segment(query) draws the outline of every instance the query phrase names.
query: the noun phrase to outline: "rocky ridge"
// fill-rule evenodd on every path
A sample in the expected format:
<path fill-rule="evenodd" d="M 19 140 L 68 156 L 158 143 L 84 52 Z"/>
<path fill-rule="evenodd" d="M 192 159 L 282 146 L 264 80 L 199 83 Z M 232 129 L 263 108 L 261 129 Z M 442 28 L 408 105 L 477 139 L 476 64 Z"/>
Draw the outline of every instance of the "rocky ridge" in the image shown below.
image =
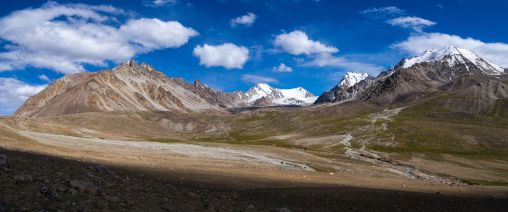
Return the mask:
<path fill-rule="evenodd" d="M 220 113 L 225 112 L 225 108 L 231 108 L 251 106 L 259 99 L 266 96 L 265 106 L 299 104 L 312 104 L 316 97 L 302 88 L 289 89 L 285 90 L 273 88 L 266 84 L 259 84 L 247 91 L 226 92 L 210 88 L 197 80 L 192 84 L 185 82 L 182 78 L 168 77 L 163 73 L 156 70 L 151 66 L 145 63 L 139 65 L 132 61 L 128 61 L 119 65 L 111 70 L 104 70 L 97 72 L 87 72 L 68 75 L 56 80 L 41 92 L 29 98 L 13 115 L 28 117 L 36 117 L 62 115 L 89 112 L 136 111 L 168 111 L 195 112 L 214 111 Z"/>

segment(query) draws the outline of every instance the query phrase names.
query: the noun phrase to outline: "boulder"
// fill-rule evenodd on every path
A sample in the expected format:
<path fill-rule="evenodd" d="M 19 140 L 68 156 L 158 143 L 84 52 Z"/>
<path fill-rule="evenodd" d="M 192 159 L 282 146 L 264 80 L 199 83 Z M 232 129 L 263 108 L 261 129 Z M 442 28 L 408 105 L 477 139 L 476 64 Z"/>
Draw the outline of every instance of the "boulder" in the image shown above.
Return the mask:
<path fill-rule="evenodd" d="M 97 187 L 91 183 L 87 181 L 81 181 L 73 180 L 69 183 L 75 188 L 76 188 L 82 192 L 93 194 L 97 194 Z"/>

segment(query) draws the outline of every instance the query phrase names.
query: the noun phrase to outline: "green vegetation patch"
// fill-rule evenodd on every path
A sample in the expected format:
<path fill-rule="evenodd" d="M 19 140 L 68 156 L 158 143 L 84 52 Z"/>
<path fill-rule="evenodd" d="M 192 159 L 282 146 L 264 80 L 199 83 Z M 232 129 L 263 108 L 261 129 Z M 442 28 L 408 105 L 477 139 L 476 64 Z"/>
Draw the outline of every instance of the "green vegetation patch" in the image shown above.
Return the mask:
<path fill-rule="evenodd" d="M 471 185 L 477 184 L 487 186 L 508 186 L 508 182 L 502 180 L 494 181 L 477 180 L 475 179 L 464 179 L 463 182 L 468 184 Z"/>

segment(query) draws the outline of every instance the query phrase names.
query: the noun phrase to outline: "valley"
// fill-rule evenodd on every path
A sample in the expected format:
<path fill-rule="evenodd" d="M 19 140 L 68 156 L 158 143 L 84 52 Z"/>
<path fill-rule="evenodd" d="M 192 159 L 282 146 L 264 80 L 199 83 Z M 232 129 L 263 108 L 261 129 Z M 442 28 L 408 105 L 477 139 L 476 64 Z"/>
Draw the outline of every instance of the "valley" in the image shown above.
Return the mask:
<path fill-rule="evenodd" d="M 485 208 L 485 200 L 494 209 L 506 207 L 508 203 L 508 80 L 504 70 L 469 51 L 447 46 L 440 50 L 430 50 L 417 57 L 402 60 L 398 65 L 374 77 L 367 74 L 347 73 L 337 86 L 317 97 L 302 88 L 278 89 L 260 83 L 248 91 L 225 92 L 207 87 L 197 80 L 192 85 L 179 78 L 169 78 L 146 63 L 138 65 L 130 60 L 112 69 L 93 73 L 81 73 L 65 76 L 30 98 L 13 115 L 0 117 L 0 144 L 10 164 L 0 171 L 5 186 L 0 188 L 17 198 L 22 197 L 11 186 L 25 186 L 29 189 L 61 185 L 61 193 L 44 200 L 54 207 L 16 201 L 12 207 L 64 209 L 56 199 L 58 195 L 65 201 L 73 201 L 83 208 L 90 210 L 136 209 L 133 204 L 150 204 L 139 208 L 159 207 L 163 194 L 159 199 L 143 200 L 132 197 L 136 190 L 146 192 L 168 192 L 169 185 L 143 190 L 119 185 L 133 182 L 127 177 L 114 174 L 98 177 L 94 166 L 105 165 L 136 177 L 135 184 L 149 183 L 145 188 L 152 188 L 156 184 L 178 184 L 183 190 L 173 191 L 173 197 L 198 204 L 199 209 L 189 205 L 164 206 L 166 210 L 201 210 L 218 211 L 232 208 L 249 211 L 266 210 L 318 210 L 398 208 L 431 210 L 443 208 L 464 210 Z M 25 158 L 43 158 L 63 164 L 70 175 L 81 181 L 98 183 L 94 192 L 87 194 L 87 190 L 63 181 L 53 174 L 57 168 L 49 173 Z M 372 200 L 372 192 L 391 196 L 386 202 Z M 263 201 L 274 193 L 280 198 L 295 196 L 287 201 Z M 242 199 L 236 190 L 247 191 L 251 199 Z M 227 202 L 229 197 L 221 199 L 224 193 L 242 201 Z M 114 196 L 115 201 L 105 200 L 97 194 L 97 187 L 102 196 Z M 201 188 L 205 183 L 212 195 L 198 192 L 210 192 Z M 331 204 L 330 198 L 342 199 Z M 91 198 L 102 203 L 93 205 Z M 350 197 L 341 190 L 355 194 Z M 74 194 L 64 193 L 73 188 Z M 78 168 L 66 164 L 80 164 Z M 316 202 L 327 202 L 317 207 Z M 434 204 L 421 204 L 430 200 Z M 307 206 L 300 205 L 307 200 Z"/>

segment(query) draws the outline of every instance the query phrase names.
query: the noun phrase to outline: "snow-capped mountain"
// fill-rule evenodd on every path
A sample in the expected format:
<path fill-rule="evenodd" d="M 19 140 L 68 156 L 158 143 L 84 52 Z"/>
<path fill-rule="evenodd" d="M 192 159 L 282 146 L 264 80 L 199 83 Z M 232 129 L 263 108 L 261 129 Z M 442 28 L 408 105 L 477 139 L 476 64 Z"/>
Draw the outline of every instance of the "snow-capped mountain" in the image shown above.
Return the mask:
<path fill-rule="evenodd" d="M 482 58 L 475 53 L 469 50 L 451 46 L 440 49 L 434 49 L 423 52 L 420 56 L 407 59 L 405 59 L 402 68 L 409 68 L 415 64 L 424 62 L 428 62 L 444 60 L 444 61 L 448 62 L 449 66 L 452 67 L 456 65 L 463 64 L 469 69 L 467 60 L 473 64 L 481 70 L 484 74 L 493 75 L 499 75 L 504 73 L 504 69 Z"/>
<path fill-rule="evenodd" d="M 358 94 L 371 84 L 371 81 L 375 78 L 366 73 L 347 72 L 343 77 L 341 81 L 333 88 L 330 91 L 326 92 L 319 96 L 315 103 L 336 102 L 344 100 L 356 98 Z"/>
<path fill-rule="evenodd" d="M 439 90 L 441 86 L 443 86 L 460 78 L 468 76 L 475 76 L 478 78 L 484 78 L 495 77 L 507 74 L 507 69 L 502 68 L 482 58 L 472 51 L 455 47 L 443 47 L 445 48 L 425 51 L 420 56 L 402 59 L 397 65 L 381 73 L 375 78 L 367 78 L 358 81 L 353 85 L 348 84 L 345 80 L 352 81 L 356 80 L 348 80 L 359 74 L 353 74 L 347 73 L 341 82 L 331 90 L 322 94 L 315 103 L 334 102 L 360 97 L 366 100 L 374 100 L 385 103 L 396 101 L 408 101 L 414 98 L 416 94 L 422 95 Z"/>
<path fill-rule="evenodd" d="M 359 73 L 351 72 L 347 72 L 337 86 L 341 87 L 345 87 L 348 88 L 361 81 L 362 80 L 367 79 L 365 78 L 369 77 L 369 74 L 365 73 Z"/>
<path fill-rule="evenodd" d="M 257 100 L 264 97 L 269 101 L 276 105 L 296 105 L 311 104 L 318 98 L 303 88 L 301 87 L 290 89 L 282 89 L 274 88 L 264 83 L 259 83 L 252 88 L 243 94 L 247 97 L 246 102 L 252 104 Z"/>

